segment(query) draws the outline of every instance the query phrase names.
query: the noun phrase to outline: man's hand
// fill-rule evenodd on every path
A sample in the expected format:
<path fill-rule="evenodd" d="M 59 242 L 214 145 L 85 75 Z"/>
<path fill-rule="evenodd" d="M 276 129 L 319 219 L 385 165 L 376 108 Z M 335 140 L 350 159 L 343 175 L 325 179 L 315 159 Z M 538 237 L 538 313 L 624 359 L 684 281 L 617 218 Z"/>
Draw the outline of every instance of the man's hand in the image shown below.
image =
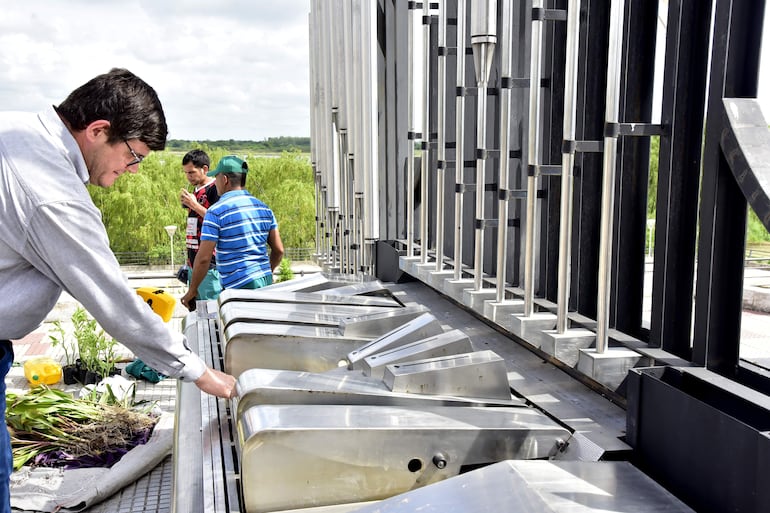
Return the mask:
<path fill-rule="evenodd" d="M 197 205 L 197 200 L 195 196 L 189 192 L 184 189 L 180 189 L 180 200 L 183 206 L 190 208 L 194 208 L 195 205 Z"/>
<path fill-rule="evenodd" d="M 196 298 L 197 292 L 188 291 L 180 300 L 180 301 L 188 310 L 192 312 L 196 309 Z"/>
<path fill-rule="evenodd" d="M 195 382 L 196 386 L 202 391 L 215 396 L 228 399 L 235 397 L 236 393 L 236 381 L 234 377 L 218 370 L 207 368 L 206 372 Z"/>

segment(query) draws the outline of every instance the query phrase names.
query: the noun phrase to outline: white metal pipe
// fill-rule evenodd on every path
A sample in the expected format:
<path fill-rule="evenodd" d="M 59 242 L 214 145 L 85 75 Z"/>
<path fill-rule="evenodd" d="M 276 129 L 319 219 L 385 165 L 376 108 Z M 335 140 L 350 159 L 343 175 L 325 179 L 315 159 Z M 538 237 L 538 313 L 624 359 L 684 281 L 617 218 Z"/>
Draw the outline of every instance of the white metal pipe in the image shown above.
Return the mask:
<path fill-rule="evenodd" d="M 441 1 L 439 5 L 438 18 L 438 43 L 439 51 L 437 66 L 437 84 L 438 90 L 437 105 L 437 161 L 442 164 L 437 170 L 436 197 L 436 263 L 435 270 L 440 272 L 443 268 L 444 244 L 444 214 L 445 208 L 444 193 L 446 169 L 445 163 L 446 159 L 446 128 L 445 124 L 446 104 L 446 89 L 447 85 L 446 70 L 446 9 L 445 2 Z"/>
<path fill-rule="evenodd" d="M 563 153 L 562 158 L 559 247 L 557 305 L 557 333 L 564 333 L 568 327 L 568 317 L 569 295 L 571 275 L 571 240 L 573 205 L 572 199 L 573 191 L 573 173 L 575 154 L 573 146 L 570 151 Z M 576 106 L 578 59 L 577 51 L 579 40 L 581 0 L 569 0 L 568 5 L 566 50 L 565 63 L 565 78 L 563 136 L 564 141 L 575 141 L 576 131 Z"/>
<path fill-rule="evenodd" d="M 472 4 L 473 8 L 471 15 L 471 38 L 477 82 L 477 150 L 486 150 L 487 86 L 497 40 L 497 4 L 496 0 L 487 0 Z M 474 289 L 478 291 L 483 287 L 482 277 L 483 272 L 484 234 L 483 222 L 485 218 L 485 181 L 486 157 L 478 154 L 476 162 L 476 195 L 475 218 L 477 225 L 475 229 L 474 270 Z"/>
<path fill-rule="evenodd" d="M 529 102 L 528 160 L 529 168 L 527 182 L 524 281 L 525 288 L 524 295 L 524 316 L 531 316 L 534 309 L 534 265 L 535 251 L 534 238 L 536 210 L 537 178 L 537 171 L 540 164 L 540 111 L 541 91 L 540 87 L 541 77 L 542 45 L 542 21 L 533 19 L 531 31 L 530 89 Z M 543 0 L 533 0 L 533 9 L 543 8 Z"/>
<path fill-rule="evenodd" d="M 420 260 L 422 264 L 426 264 L 428 260 L 428 242 L 429 238 L 427 214 L 428 208 L 428 180 L 430 160 L 430 95 L 431 91 L 430 74 L 430 1 L 426 0 L 423 5 L 423 113 L 421 171 L 420 192 L 421 196 L 420 211 Z"/>
<path fill-rule="evenodd" d="M 462 239 L 464 196 L 462 188 L 464 184 L 464 173 L 465 99 L 464 93 L 456 95 L 455 146 L 455 182 L 456 186 L 455 203 L 454 250 L 454 279 L 459 280 L 462 275 L 463 241 Z M 456 57 L 456 80 L 458 89 L 464 91 L 465 84 L 466 60 L 465 56 L 466 40 L 466 0 L 457 0 L 457 19 L 456 26 L 457 30 Z"/>
<path fill-rule="evenodd" d="M 597 339 L 596 348 L 598 354 L 606 351 L 608 337 L 611 288 L 611 269 L 614 209 L 615 173 L 617 150 L 617 136 L 606 135 L 604 139 L 604 147 L 601 214 L 597 314 Z M 620 77 L 622 65 L 622 43 L 625 0 L 613 0 L 611 5 L 610 22 L 605 120 L 607 125 L 618 123 L 620 96 Z"/>
<path fill-rule="evenodd" d="M 360 31 L 364 39 L 362 50 L 361 82 L 364 86 L 362 95 L 363 115 L 361 131 L 361 146 L 363 154 L 361 161 L 360 172 L 364 177 L 363 198 L 365 217 L 363 237 L 364 241 L 364 263 L 370 270 L 373 265 L 373 245 L 380 236 L 380 217 L 379 198 L 380 172 L 378 162 L 378 102 L 377 98 L 378 70 L 377 15 L 378 11 L 377 0 L 356 0 L 362 3 L 362 27 Z"/>
<path fill-rule="evenodd" d="M 500 147 L 499 170 L 499 187 L 501 191 L 507 191 L 509 187 L 510 154 L 510 130 L 511 88 L 503 87 L 500 94 Z M 505 298 L 506 273 L 508 234 L 507 225 L 509 209 L 509 203 L 507 198 L 499 198 L 498 205 L 497 266 L 496 273 L 496 300 L 501 303 Z M 512 68 L 511 64 L 512 52 L 513 11 L 512 0 L 503 0 L 502 7 L 501 48 L 501 78 L 511 78 Z"/>
<path fill-rule="evenodd" d="M 414 186 L 415 182 L 414 149 L 414 145 L 416 141 L 414 121 L 414 14 L 413 9 L 408 9 L 407 16 L 408 61 L 407 78 L 408 102 L 407 113 L 408 127 L 407 127 L 409 135 L 407 153 L 407 182 L 406 186 L 407 204 L 406 221 L 407 225 L 406 229 L 407 243 L 407 257 L 414 257 Z"/>

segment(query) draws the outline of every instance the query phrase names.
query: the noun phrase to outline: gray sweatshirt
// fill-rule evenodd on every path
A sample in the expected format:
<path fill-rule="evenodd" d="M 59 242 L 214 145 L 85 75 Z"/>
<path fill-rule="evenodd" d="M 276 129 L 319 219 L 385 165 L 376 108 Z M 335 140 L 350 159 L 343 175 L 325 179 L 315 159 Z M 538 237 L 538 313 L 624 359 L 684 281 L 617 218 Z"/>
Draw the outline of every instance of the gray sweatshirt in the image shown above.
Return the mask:
<path fill-rule="evenodd" d="M 89 179 L 86 164 L 76 142 L 52 107 L 40 114 L 7 112 L 0 113 L 0 339 L 19 339 L 37 328 L 65 290 L 84 306 L 108 334 L 131 350 L 149 366 L 171 377 L 195 380 L 203 374 L 206 367 L 200 357 L 189 350 L 183 335 L 171 331 L 130 286 L 109 246 L 109 242 L 100 212 L 93 203 L 85 186 Z"/>

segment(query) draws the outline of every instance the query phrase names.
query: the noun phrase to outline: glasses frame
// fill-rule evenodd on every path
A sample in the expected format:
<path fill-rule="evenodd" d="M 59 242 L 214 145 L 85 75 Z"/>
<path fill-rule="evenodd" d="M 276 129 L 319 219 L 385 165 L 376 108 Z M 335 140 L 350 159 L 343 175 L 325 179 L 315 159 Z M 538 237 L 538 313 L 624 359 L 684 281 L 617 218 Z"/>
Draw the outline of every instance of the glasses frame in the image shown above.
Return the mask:
<path fill-rule="evenodd" d="M 146 157 L 138 154 L 132 149 L 128 142 L 124 138 L 124 142 L 128 148 L 131 155 L 132 155 L 133 159 L 133 160 L 129 162 L 126 166 L 126 167 L 130 167 L 137 164 L 140 164 Z"/>

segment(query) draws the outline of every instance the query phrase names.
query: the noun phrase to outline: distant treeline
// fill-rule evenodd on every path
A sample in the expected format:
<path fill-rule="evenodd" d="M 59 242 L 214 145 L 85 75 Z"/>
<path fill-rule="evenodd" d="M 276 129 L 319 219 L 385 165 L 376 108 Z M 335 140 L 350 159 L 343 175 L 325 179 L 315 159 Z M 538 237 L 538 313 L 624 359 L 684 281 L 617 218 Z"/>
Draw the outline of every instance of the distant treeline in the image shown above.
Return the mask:
<path fill-rule="evenodd" d="M 294 137 L 282 136 L 280 137 L 271 137 L 261 141 L 239 140 L 192 141 L 186 140 L 169 139 L 167 142 L 166 150 L 173 151 L 186 151 L 192 147 L 197 147 L 197 143 L 204 143 L 208 146 L 214 148 L 222 148 L 233 153 L 279 153 L 285 151 L 293 152 L 298 151 L 306 153 L 310 153 L 310 137 Z"/>

